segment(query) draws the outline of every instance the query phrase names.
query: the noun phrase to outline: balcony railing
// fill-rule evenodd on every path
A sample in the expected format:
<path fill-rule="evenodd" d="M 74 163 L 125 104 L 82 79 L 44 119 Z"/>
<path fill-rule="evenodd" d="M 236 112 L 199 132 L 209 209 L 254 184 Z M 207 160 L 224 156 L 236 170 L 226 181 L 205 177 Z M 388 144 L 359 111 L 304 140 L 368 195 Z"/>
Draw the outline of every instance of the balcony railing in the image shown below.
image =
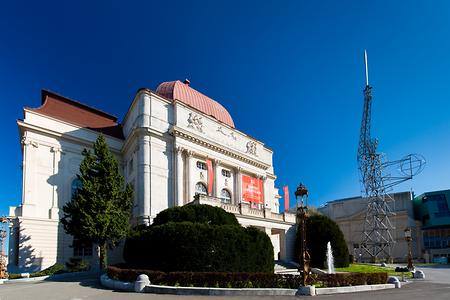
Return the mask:
<path fill-rule="evenodd" d="M 223 199 L 215 197 L 204 195 L 197 194 L 194 198 L 194 201 L 190 202 L 192 204 L 205 204 L 213 206 L 220 207 L 226 211 L 238 215 L 251 216 L 253 217 L 291 223 L 295 223 L 295 214 L 289 213 L 284 213 L 280 214 L 272 212 L 271 209 L 266 208 L 262 209 L 251 208 L 248 203 L 244 203 L 234 204 L 225 202 Z"/>

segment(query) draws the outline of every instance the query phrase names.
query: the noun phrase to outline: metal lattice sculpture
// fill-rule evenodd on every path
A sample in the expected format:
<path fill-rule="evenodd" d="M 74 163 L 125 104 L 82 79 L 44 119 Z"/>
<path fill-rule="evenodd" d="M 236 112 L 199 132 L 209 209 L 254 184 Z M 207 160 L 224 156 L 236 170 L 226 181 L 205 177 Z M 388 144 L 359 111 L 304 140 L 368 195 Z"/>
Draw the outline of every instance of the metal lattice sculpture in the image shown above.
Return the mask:
<path fill-rule="evenodd" d="M 364 56 L 365 60 L 366 85 L 364 91 L 364 105 L 357 158 L 361 179 L 363 194 L 368 203 L 363 228 L 362 240 L 360 245 L 363 250 L 370 255 L 373 262 L 383 258 L 387 260 L 391 259 L 392 248 L 395 241 L 392 235 L 394 228 L 390 218 L 396 214 L 393 211 L 394 198 L 389 193 L 394 186 L 410 179 L 417 174 L 423 169 L 425 162 L 422 156 L 415 154 L 408 155 L 402 159 L 390 162 L 386 160 L 384 155 L 377 152 L 378 140 L 372 138 L 370 133 L 371 126 L 372 88 L 369 86 L 368 77 L 367 52 Z M 399 175 L 393 175 L 392 171 L 397 168 Z"/>

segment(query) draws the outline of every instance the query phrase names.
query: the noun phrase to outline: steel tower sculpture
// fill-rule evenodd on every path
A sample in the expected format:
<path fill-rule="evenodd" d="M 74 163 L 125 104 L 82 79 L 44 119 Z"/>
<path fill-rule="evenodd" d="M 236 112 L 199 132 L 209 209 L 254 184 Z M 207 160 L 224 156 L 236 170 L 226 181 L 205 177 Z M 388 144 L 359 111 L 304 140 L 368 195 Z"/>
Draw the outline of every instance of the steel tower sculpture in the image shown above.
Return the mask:
<path fill-rule="evenodd" d="M 415 154 L 408 155 L 402 159 L 395 161 L 386 161 L 384 155 L 377 152 L 378 140 L 371 137 L 371 119 L 372 97 L 372 87 L 369 86 L 367 56 L 366 50 L 364 54 L 366 84 L 364 91 L 364 104 L 357 158 L 359 170 L 360 171 L 363 196 L 367 199 L 367 208 L 363 227 L 362 240 L 360 246 L 364 251 L 370 255 L 371 259 L 375 262 L 381 259 L 390 260 L 393 246 L 395 241 L 392 235 L 394 228 L 390 218 L 396 214 L 393 212 L 394 204 L 394 200 L 389 193 L 395 185 L 410 179 L 422 170 L 425 162 L 422 156 Z M 395 168 L 402 174 L 396 175 L 392 175 L 391 171 Z"/>

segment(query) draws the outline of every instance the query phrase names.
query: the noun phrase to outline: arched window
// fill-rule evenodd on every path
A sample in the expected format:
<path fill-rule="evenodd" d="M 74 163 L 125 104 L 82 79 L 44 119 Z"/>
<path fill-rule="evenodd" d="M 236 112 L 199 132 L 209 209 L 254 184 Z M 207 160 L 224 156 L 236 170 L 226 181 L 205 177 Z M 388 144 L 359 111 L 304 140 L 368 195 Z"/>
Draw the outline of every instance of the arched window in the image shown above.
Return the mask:
<path fill-rule="evenodd" d="M 196 196 L 198 194 L 203 195 L 207 195 L 207 188 L 204 183 L 198 182 L 195 187 L 195 192 Z"/>
<path fill-rule="evenodd" d="M 222 189 L 220 197 L 221 201 L 221 202 L 226 203 L 231 203 L 232 198 L 231 197 L 231 193 L 226 189 Z"/>
<path fill-rule="evenodd" d="M 74 196 L 82 186 L 82 181 L 77 178 L 76 178 L 72 181 L 71 188 L 71 198 L 74 197 Z"/>

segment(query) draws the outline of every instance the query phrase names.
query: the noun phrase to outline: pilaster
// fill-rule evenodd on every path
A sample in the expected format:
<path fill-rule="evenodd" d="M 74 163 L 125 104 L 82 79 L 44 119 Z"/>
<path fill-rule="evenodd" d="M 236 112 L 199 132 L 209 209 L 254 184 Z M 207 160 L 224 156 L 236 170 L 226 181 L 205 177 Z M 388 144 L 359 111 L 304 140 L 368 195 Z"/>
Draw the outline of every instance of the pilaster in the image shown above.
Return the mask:
<path fill-rule="evenodd" d="M 52 206 L 49 212 L 49 218 L 52 219 L 59 219 L 59 212 L 57 188 L 57 184 L 56 179 L 59 172 L 59 163 L 61 159 L 61 149 L 57 147 L 51 147 L 50 151 L 53 153 L 53 179 L 54 181 L 52 185 Z"/>
<path fill-rule="evenodd" d="M 183 164 L 183 153 L 185 149 L 181 147 L 176 147 L 176 189 L 177 187 L 176 194 L 177 200 L 176 205 L 181 207 L 184 203 L 183 184 L 183 169 L 184 171 Z"/>
<path fill-rule="evenodd" d="M 138 199 L 139 209 L 138 222 L 142 224 L 150 225 L 150 200 L 151 195 L 150 172 L 150 136 L 146 135 L 141 135 L 138 142 L 139 146 L 138 155 L 138 174 L 137 178 L 138 186 Z"/>
<path fill-rule="evenodd" d="M 220 188 L 218 183 L 218 179 L 220 175 L 220 167 L 221 161 L 217 159 L 215 159 L 214 162 L 214 183 L 213 196 L 217 198 L 221 197 L 220 196 Z"/>
<path fill-rule="evenodd" d="M 186 151 L 187 165 L 187 173 L 186 171 L 187 177 L 187 196 L 185 200 L 185 204 L 191 202 L 193 199 L 194 193 L 193 188 L 194 190 L 193 183 L 193 174 L 192 170 L 193 166 L 193 159 L 194 151 L 188 150 Z"/>

